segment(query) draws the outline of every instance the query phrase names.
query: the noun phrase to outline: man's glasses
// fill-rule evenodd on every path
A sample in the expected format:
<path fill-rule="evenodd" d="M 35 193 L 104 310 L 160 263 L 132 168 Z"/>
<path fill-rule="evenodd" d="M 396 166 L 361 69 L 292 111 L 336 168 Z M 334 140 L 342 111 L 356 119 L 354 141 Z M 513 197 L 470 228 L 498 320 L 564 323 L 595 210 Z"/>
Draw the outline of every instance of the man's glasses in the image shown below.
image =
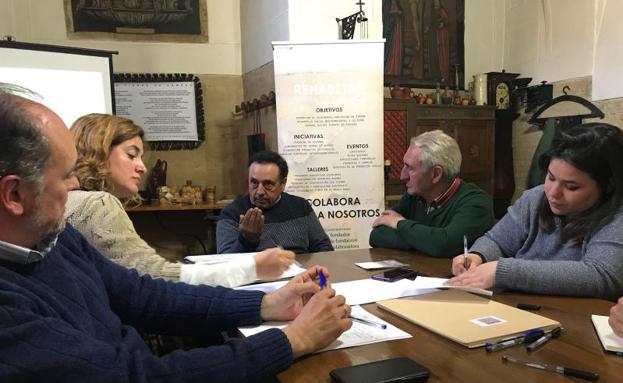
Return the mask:
<path fill-rule="evenodd" d="M 261 184 L 265 191 L 272 191 L 277 187 L 279 183 L 271 180 L 260 181 L 255 179 L 251 179 L 250 181 L 249 179 L 249 184 L 253 189 L 257 189 L 259 186 Z"/>

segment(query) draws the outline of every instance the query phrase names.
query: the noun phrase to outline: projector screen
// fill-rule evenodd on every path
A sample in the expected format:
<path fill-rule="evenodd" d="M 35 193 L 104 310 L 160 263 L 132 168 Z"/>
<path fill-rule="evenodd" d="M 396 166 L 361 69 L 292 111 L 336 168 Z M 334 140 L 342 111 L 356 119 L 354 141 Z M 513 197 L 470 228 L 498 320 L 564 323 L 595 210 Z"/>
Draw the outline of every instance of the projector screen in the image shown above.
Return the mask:
<path fill-rule="evenodd" d="M 90 113 L 105 113 L 114 114 L 114 102 L 112 89 L 112 56 L 115 52 L 7 41 L 0 41 L 0 88 L 14 89 L 15 93 L 42 103 L 58 114 L 68 127 L 80 116 Z"/>

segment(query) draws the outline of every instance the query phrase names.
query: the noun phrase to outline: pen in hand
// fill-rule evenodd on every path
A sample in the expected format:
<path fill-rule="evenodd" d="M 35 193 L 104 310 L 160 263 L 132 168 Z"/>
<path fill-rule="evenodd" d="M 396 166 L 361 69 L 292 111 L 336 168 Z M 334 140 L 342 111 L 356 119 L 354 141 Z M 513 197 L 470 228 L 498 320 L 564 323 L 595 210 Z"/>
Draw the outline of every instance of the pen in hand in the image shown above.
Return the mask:
<path fill-rule="evenodd" d="M 466 235 L 463 236 L 464 248 L 464 261 L 463 265 L 466 271 L 467 270 L 468 270 L 470 263 L 469 264 L 468 253 L 468 247 Z"/>
<path fill-rule="evenodd" d="M 326 278 L 322 272 L 321 270 L 319 273 L 319 280 L 320 286 L 322 289 L 326 288 Z"/>

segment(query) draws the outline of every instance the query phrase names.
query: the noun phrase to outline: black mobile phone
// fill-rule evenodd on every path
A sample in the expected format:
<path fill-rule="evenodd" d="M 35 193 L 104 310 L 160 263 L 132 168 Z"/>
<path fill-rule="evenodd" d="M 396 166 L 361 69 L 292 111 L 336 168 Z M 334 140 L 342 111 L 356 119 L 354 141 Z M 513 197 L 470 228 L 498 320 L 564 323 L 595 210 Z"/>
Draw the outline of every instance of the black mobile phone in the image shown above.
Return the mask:
<path fill-rule="evenodd" d="M 389 282 L 393 282 L 402 279 L 407 279 L 414 280 L 418 275 L 417 271 L 408 268 L 402 267 L 398 267 L 400 268 L 396 268 L 372 275 L 371 277 L 374 279 Z"/>
<path fill-rule="evenodd" d="M 409 358 L 402 357 L 378 361 L 354 366 L 335 369 L 330 372 L 330 376 L 334 382 L 341 383 L 383 383 L 398 382 L 402 383 L 415 382 L 426 382 L 429 376 L 429 371 L 424 367 Z"/>

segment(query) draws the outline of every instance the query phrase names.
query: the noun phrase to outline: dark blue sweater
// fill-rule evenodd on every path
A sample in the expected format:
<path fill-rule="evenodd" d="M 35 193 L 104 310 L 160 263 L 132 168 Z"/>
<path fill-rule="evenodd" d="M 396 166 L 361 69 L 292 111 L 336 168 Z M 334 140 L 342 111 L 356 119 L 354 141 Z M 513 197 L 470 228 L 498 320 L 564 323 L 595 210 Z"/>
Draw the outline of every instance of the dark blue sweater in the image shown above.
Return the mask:
<path fill-rule="evenodd" d="M 154 356 L 134 328 L 155 333 L 190 335 L 200 333 L 202 329 L 220 330 L 237 326 L 258 324 L 262 321 L 259 312 L 263 294 L 255 291 L 236 291 L 220 287 L 195 286 L 138 276 L 137 272 L 117 265 L 102 256 L 71 226 L 61 234 L 54 250 L 38 263 L 22 265 L 0 260 L 0 382 L 41 381 L 88 382 L 199 382 L 250 381 L 263 379 L 288 367 L 292 361 L 291 346 L 281 330 L 272 330 L 244 339 L 237 339 L 220 346 L 173 352 L 163 357 Z"/>

